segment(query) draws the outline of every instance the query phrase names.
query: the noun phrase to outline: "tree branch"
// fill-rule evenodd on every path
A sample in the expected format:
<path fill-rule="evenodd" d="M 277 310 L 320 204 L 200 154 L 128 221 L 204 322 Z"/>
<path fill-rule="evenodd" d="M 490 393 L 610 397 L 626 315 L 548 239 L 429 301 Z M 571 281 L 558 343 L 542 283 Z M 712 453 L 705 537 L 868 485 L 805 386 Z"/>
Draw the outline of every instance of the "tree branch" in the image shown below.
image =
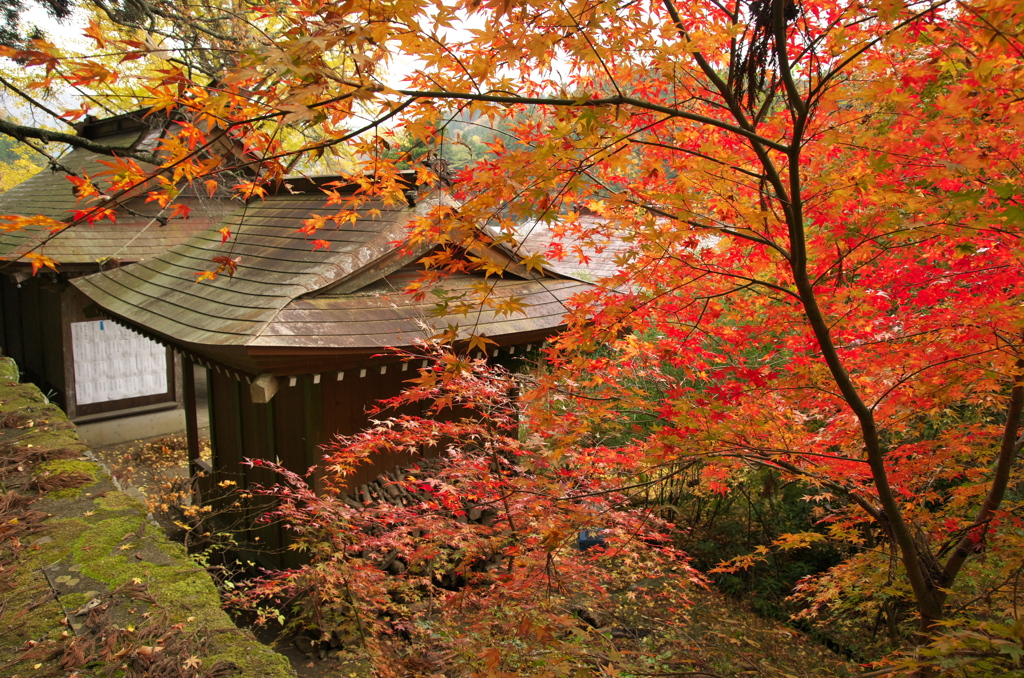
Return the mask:
<path fill-rule="evenodd" d="M 143 162 L 159 166 L 160 160 L 155 152 L 141 152 L 129 146 L 114 146 L 98 143 L 77 135 L 44 130 L 34 127 L 16 124 L 6 120 L 0 119 L 0 133 L 11 137 L 19 141 L 27 139 L 36 139 L 46 142 L 66 143 L 71 146 L 110 156 L 116 154 L 125 157 L 130 157 Z"/>
<path fill-rule="evenodd" d="M 766 147 L 782 152 L 788 152 L 789 146 L 773 141 L 745 128 L 714 118 L 647 101 L 630 96 L 620 95 L 605 97 L 576 99 L 489 94 L 478 94 L 440 90 L 397 90 L 399 94 L 417 99 L 454 99 L 509 104 L 540 105 L 563 107 L 589 107 L 628 106 L 642 110 L 662 113 L 670 117 L 680 118 L 716 127 L 748 139 Z"/>
<path fill-rule="evenodd" d="M 1014 372 L 1010 374 L 1013 381 L 1007 405 L 1006 420 L 999 450 L 997 454 L 995 472 L 987 495 L 974 521 L 976 525 L 986 524 L 994 515 L 1000 506 L 1009 483 L 1012 467 L 1024 444 L 1024 435 L 1019 434 L 1024 408 L 1024 357 L 1016 359 Z M 950 585 L 970 556 L 976 552 L 981 543 L 978 533 L 973 530 L 963 536 L 944 566 L 942 587 Z"/>

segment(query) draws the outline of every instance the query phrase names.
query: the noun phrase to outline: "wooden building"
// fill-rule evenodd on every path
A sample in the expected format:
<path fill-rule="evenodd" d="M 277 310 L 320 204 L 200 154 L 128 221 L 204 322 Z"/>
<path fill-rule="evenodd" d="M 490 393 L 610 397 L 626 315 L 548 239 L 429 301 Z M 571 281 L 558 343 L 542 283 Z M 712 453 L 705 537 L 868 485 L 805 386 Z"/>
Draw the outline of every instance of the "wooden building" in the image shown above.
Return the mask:
<path fill-rule="evenodd" d="M 302 472 L 321 461 L 320 447 L 337 433 L 352 434 L 368 425 L 367 408 L 380 398 L 396 395 L 415 372 L 406 364 L 384 354 L 387 347 L 408 347 L 452 323 L 460 323 L 462 334 L 482 334 L 498 344 L 491 351 L 507 353 L 544 340 L 563 323 L 566 300 L 589 287 L 586 282 L 528 272 L 510 250 L 496 246 L 472 253 L 496 260 L 506 271 L 505 276 L 455 275 L 439 285 L 451 296 L 483 283 L 493 285 L 494 298 L 516 296 L 528 305 L 528 313 L 506 317 L 481 310 L 466 316 L 432 318 L 436 295 L 417 302 L 402 290 L 424 270 L 417 261 L 435 247 L 433 243 L 410 244 L 407 230 L 410 220 L 448 198 L 433 188 L 410 193 L 410 205 L 365 204 L 352 223 L 321 229 L 315 237 L 328 241 L 331 247 L 315 249 L 299 230 L 308 218 L 328 218 L 338 213 L 315 182 L 290 181 L 276 193 L 251 202 L 225 222 L 237 236 L 225 244 L 216 228 L 147 261 L 74 280 L 77 287 L 114 319 L 178 350 L 208 368 L 213 483 L 229 479 L 242 485 L 268 481 L 265 470 L 242 466 L 243 458 L 279 459 L 290 469 Z M 212 258 L 226 255 L 239 260 L 236 273 L 197 283 L 196 272 L 213 268 Z M 381 467 L 363 469 L 351 482 L 357 485 L 379 474 Z M 186 395 L 187 420 L 195 422 L 194 399 Z M 410 461 L 398 458 L 382 461 L 386 467 Z"/>
<path fill-rule="evenodd" d="M 117 222 L 106 220 L 76 226 L 55 234 L 40 225 L 0 235 L 0 348 L 77 423 L 174 407 L 180 402 L 180 391 L 172 353 L 160 344 L 105 320 L 92 303 L 67 282 L 78 277 L 152 257 L 215 225 L 240 204 L 223 197 L 184 193 L 177 199 L 191 208 L 190 218 L 168 219 L 156 203 L 146 203 L 143 191 L 136 191 L 117 211 Z M 47 169 L 0 195 L 0 215 L 41 216 L 67 222 L 81 206 L 64 171 Z M 109 146 L 152 149 L 174 124 L 161 117 L 146 118 L 139 112 L 81 124 L 78 135 Z M 94 175 L 109 169 L 110 157 L 77 148 L 59 159 L 60 165 L 79 176 Z M 26 255 L 35 251 L 59 262 L 58 273 L 44 269 L 34 276 Z"/>

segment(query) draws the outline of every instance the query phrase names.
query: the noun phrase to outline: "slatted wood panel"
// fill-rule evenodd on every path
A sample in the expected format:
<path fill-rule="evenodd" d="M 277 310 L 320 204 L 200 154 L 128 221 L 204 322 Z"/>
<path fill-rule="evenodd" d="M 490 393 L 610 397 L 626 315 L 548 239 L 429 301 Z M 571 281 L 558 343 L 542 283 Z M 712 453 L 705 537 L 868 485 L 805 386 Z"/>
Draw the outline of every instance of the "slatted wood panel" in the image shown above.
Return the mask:
<path fill-rule="evenodd" d="M 259 459 L 274 461 L 277 457 L 274 440 L 273 406 L 269 404 L 254 404 L 249 396 L 247 384 L 240 382 L 240 405 L 242 441 L 241 456 L 250 459 Z M 281 526 L 261 523 L 258 518 L 273 506 L 273 502 L 267 498 L 259 495 L 254 495 L 246 503 L 248 532 L 247 539 L 254 551 L 268 551 L 274 554 L 282 548 Z M 269 488 L 279 481 L 275 474 L 264 466 L 243 467 L 245 479 L 247 486 L 258 485 Z"/>
<path fill-rule="evenodd" d="M 68 312 L 71 305 L 66 297 L 72 293 L 79 302 L 84 299 L 65 283 L 45 274 L 23 280 L 19 285 L 5 282 L 2 304 L 5 327 L 3 340 L 5 352 L 17 361 L 26 379 L 34 382 L 73 418 L 82 414 L 74 399 L 72 352 L 70 337 L 70 323 L 78 319 Z M 127 407 L 146 405 L 161 401 L 150 398 L 133 400 Z M 118 407 L 113 403 L 104 403 L 92 408 L 96 413 Z M 173 400 L 173 396 L 163 396 L 162 401 Z"/>
<path fill-rule="evenodd" d="M 272 505 L 272 501 L 258 495 L 246 500 L 238 492 L 256 483 L 271 488 L 278 480 L 275 474 L 264 468 L 245 466 L 244 459 L 275 458 L 271 405 L 254 405 L 249 398 L 246 383 L 223 371 L 211 369 L 207 372 L 213 476 L 204 502 L 212 504 L 222 528 L 232 531 L 238 543 L 238 549 L 248 557 L 257 557 L 269 564 L 284 565 L 291 560 L 281 554 L 284 542 L 281 525 L 260 525 L 257 518 Z M 226 481 L 235 484 L 225 487 L 219 485 Z"/>
<path fill-rule="evenodd" d="M 41 331 L 45 343 L 44 354 L 43 377 L 47 385 L 58 393 L 65 393 L 65 355 L 69 347 L 65 342 L 63 310 L 62 305 L 62 292 L 70 291 L 68 285 L 54 282 L 42 285 L 40 291 L 40 299 L 42 319 Z"/>
<path fill-rule="evenodd" d="M 335 440 L 335 434 L 346 435 L 356 434 L 371 425 L 371 420 L 403 415 L 418 416 L 422 414 L 421 406 L 417 403 L 408 404 L 397 410 L 390 410 L 372 417 L 367 413 L 381 399 L 397 396 L 407 385 L 406 381 L 418 375 L 413 367 L 403 373 L 401 364 L 393 363 L 384 366 L 386 370 L 384 375 L 380 374 L 381 366 L 366 368 L 366 376 L 360 377 L 359 370 L 352 370 L 341 383 L 335 379 L 322 382 L 323 416 L 319 435 L 324 445 Z M 349 487 L 355 488 L 374 479 L 382 472 L 409 465 L 416 461 L 418 454 L 404 453 L 383 458 L 378 457 L 359 467 L 347 481 Z"/>
<path fill-rule="evenodd" d="M 45 343 L 42 330 L 43 318 L 43 310 L 40 304 L 40 279 L 34 278 L 22 282 L 20 290 L 23 301 L 22 310 L 23 324 L 24 362 L 18 364 L 33 382 L 44 383 L 43 375 L 45 371 L 44 358 Z"/>
<path fill-rule="evenodd" d="M 210 428 L 214 475 L 213 484 L 214 507 L 228 525 L 244 525 L 242 513 L 228 510 L 233 499 L 230 492 L 225 493 L 219 489 L 219 484 L 225 481 L 233 482 L 238 487 L 246 487 L 245 468 L 242 463 L 244 455 L 244 441 L 242 431 L 240 383 L 232 376 L 217 370 L 209 370 L 208 375 L 208 394 L 210 405 Z"/>
<path fill-rule="evenodd" d="M 292 471 L 301 475 L 307 471 L 314 441 L 309 439 L 305 412 L 307 404 L 305 398 L 306 392 L 301 384 L 296 386 L 279 390 L 271 402 L 273 412 L 275 453 L 285 467 Z M 300 564 L 299 554 L 286 550 L 279 559 L 279 565 L 286 567 L 293 567 Z M 289 536 L 281 527 L 279 543 L 287 545 Z"/>
<path fill-rule="evenodd" d="M 299 384 L 294 387 L 285 387 L 280 389 L 272 400 L 274 421 L 274 440 L 275 452 L 285 467 L 296 473 L 303 474 L 308 469 L 313 446 L 317 443 L 309 438 L 306 425 L 306 410 L 305 389 Z"/>

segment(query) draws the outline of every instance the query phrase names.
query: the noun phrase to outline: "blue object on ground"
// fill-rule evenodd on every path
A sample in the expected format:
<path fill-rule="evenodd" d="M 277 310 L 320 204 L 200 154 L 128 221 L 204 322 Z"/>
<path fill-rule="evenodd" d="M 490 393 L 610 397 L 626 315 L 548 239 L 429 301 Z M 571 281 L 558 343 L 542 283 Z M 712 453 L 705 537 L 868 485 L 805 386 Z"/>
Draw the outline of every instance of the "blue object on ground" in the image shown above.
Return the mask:
<path fill-rule="evenodd" d="M 584 551 L 596 546 L 605 546 L 605 540 L 602 534 L 603 530 L 582 529 L 579 534 L 577 547 L 580 551 Z"/>

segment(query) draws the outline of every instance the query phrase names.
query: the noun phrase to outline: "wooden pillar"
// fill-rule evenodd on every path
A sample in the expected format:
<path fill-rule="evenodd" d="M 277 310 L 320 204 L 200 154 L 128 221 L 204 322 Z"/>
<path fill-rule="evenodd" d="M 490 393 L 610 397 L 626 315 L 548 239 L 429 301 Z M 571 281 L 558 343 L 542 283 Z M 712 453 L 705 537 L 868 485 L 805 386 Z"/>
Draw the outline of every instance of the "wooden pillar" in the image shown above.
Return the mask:
<path fill-rule="evenodd" d="M 64 348 L 63 364 L 62 368 L 64 379 L 61 404 L 68 418 L 73 421 L 78 415 L 77 392 L 77 381 L 75 373 L 74 350 L 72 323 L 83 321 L 84 315 L 80 301 L 72 285 L 69 283 L 62 286 L 60 297 L 60 305 L 62 341 Z"/>
<path fill-rule="evenodd" d="M 189 357 L 183 354 L 181 359 L 182 382 L 186 431 L 186 438 L 189 463 L 189 474 L 194 477 L 200 470 L 198 463 L 200 453 L 199 448 L 199 435 L 194 368 L 194 363 Z"/>
<path fill-rule="evenodd" d="M 322 488 L 320 481 L 323 476 L 322 452 L 319 446 L 327 441 L 322 439 L 320 434 L 322 426 L 323 412 L 323 398 L 322 385 L 318 377 L 315 382 L 313 376 L 305 375 L 302 379 L 304 410 L 303 433 L 304 441 L 305 470 L 316 465 L 317 470 L 312 478 L 307 481 L 318 493 Z"/>

